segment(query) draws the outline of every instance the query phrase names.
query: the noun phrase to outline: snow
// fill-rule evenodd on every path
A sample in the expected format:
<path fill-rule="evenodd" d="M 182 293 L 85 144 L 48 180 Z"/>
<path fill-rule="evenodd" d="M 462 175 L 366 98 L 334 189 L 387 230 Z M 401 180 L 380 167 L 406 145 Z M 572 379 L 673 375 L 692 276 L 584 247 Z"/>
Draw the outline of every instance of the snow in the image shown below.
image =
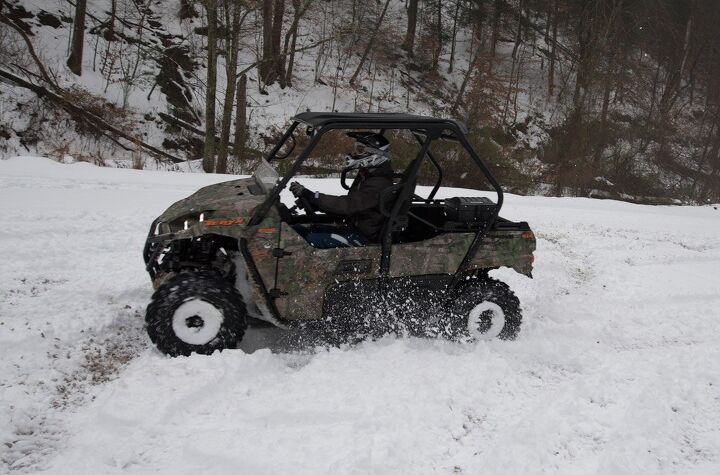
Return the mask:
<path fill-rule="evenodd" d="M 250 331 L 240 350 L 183 358 L 166 358 L 152 347 L 141 325 L 152 288 L 142 266 L 141 250 L 149 224 L 166 206 L 204 185 L 233 178 L 228 176 L 99 168 L 86 164 L 65 165 L 39 158 L 0 160 L 0 420 L 0 471 L 46 471 L 53 474 L 98 473 L 483 473 L 720 473 L 720 273 L 720 211 L 715 207 L 650 207 L 606 200 L 507 196 L 504 217 L 528 220 L 539 238 L 533 281 L 505 269 L 493 273 L 514 288 L 524 308 L 524 325 L 516 342 L 492 340 L 461 344 L 444 341 L 391 337 L 342 349 L 289 348 L 277 330 Z M 338 180 L 301 179 L 308 188 L 340 193 Z M 471 191 L 442 190 L 472 196 Z"/>

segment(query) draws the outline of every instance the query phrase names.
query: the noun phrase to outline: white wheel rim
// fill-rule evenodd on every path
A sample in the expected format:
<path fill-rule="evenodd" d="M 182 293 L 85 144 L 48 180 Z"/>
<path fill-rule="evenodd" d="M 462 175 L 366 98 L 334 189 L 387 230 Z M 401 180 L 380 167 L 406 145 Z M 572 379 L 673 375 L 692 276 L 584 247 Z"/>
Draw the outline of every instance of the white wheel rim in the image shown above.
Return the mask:
<path fill-rule="evenodd" d="M 502 330 L 505 324 L 505 313 L 499 305 L 489 301 L 484 301 L 474 307 L 469 313 L 467 326 L 467 330 L 470 336 L 479 339 L 492 339 L 498 337 Z M 490 327 L 486 330 L 481 332 L 481 325 L 485 325 L 488 317 L 490 318 Z"/>
<path fill-rule="evenodd" d="M 217 308 L 211 304 L 205 301 L 197 299 L 192 299 L 184 302 L 176 309 L 173 315 L 172 327 L 175 334 L 179 339 L 186 343 L 194 345 L 203 345 L 213 340 L 218 334 L 224 320 L 222 312 Z"/>

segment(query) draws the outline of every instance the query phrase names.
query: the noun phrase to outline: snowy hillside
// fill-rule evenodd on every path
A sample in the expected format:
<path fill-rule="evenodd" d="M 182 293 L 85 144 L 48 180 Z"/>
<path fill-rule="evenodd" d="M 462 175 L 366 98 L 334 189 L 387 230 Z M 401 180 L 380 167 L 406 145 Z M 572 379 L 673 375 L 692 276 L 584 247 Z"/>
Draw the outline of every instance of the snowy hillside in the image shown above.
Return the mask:
<path fill-rule="evenodd" d="M 185 169 L 225 172 L 246 172 L 296 113 L 305 111 L 408 112 L 462 120 L 470 127 L 469 139 L 508 188 L 520 194 L 604 197 L 642 203 L 712 203 L 720 196 L 720 61 L 711 46 L 719 43 L 720 3 L 664 1 L 640 2 L 549 0 L 386 0 L 377 2 L 294 0 L 238 2 L 227 0 L 114 0 L 66 1 L 0 0 L 0 159 L 22 154 L 111 166 L 170 170 Z"/>
<path fill-rule="evenodd" d="M 518 340 L 462 344 L 431 340 L 390 338 L 342 349 L 288 348 L 277 331 L 249 332 L 242 349 L 208 356 L 168 359 L 151 347 L 143 329 L 143 313 L 152 291 L 140 254 L 148 224 L 166 206 L 205 184 L 225 180 L 228 176 L 107 169 L 84 164 L 62 165 L 46 159 L 24 157 L 0 162 L 0 406 L 0 472 L 45 470 L 49 473 L 251 473 L 255 474 L 436 473 L 683 473 L 720 473 L 720 309 L 720 210 L 715 207 L 653 207 L 587 199 L 508 196 L 503 216 L 529 221 L 539 237 L 534 280 L 503 270 L 494 273 L 513 287 L 524 306 L 524 324 Z M 341 190 L 334 180 L 306 180 L 311 189 Z"/>

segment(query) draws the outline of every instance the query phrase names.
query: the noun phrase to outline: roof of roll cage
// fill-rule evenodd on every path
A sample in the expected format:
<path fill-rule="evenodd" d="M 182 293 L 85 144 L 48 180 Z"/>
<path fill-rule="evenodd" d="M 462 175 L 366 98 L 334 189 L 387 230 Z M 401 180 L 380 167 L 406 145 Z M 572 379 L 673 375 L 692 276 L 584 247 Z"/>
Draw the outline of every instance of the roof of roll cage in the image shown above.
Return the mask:
<path fill-rule="evenodd" d="M 449 119 L 436 118 L 403 113 L 340 113 L 318 112 L 306 112 L 295 115 L 292 120 L 298 122 L 303 123 L 318 129 L 327 126 L 340 126 L 350 128 L 409 129 L 444 128 L 458 129 L 463 134 L 468 134 L 468 129 L 463 123 Z"/>

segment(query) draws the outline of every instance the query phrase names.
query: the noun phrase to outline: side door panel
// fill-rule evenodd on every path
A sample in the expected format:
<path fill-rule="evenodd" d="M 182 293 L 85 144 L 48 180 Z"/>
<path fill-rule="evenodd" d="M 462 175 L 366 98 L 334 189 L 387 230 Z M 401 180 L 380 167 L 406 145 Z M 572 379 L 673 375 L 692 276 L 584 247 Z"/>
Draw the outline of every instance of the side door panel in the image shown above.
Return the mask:
<path fill-rule="evenodd" d="M 322 319 L 323 296 L 328 286 L 337 282 L 378 278 L 381 252 L 380 246 L 375 245 L 362 247 L 319 249 L 312 247 L 287 223 L 282 223 L 281 228 L 280 247 L 288 254 L 279 259 L 277 287 L 285 294 L 276 299 L 275 303 L 282 317 L 288 319 Z"/>

